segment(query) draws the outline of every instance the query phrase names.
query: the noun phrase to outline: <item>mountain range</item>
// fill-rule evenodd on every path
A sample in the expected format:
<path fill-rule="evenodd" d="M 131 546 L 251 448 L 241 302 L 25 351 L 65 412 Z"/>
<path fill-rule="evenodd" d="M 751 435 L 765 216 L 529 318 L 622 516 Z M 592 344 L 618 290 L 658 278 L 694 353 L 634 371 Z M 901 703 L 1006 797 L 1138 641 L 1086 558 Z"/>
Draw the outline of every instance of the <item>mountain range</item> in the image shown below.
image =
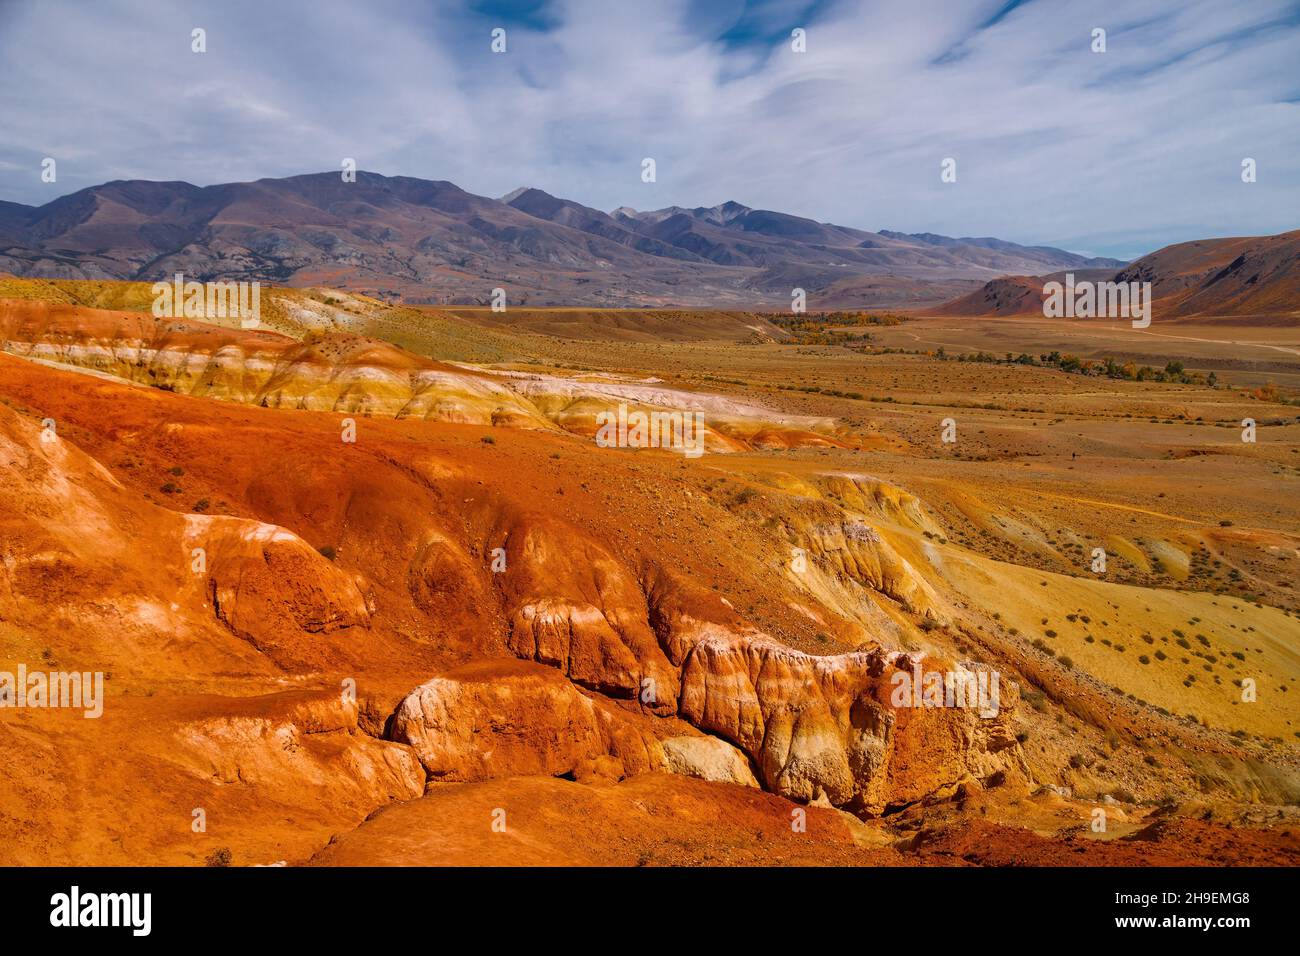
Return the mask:
<path fill-rule="evenodd" d="M 728 201 L 717 206 L 640 211 L 624 206 L 609 213 L 532 188 L 520 188 L 498 199 L 471 194 L 452 183 L 359 172 L 351 183 L 334 172 L 199 187 L 185 182 L 115 181 L 77 191 L 37 207 L 0 201 L 0 269 L 24 277 L 159 280 L 181 272 L 197 280 L 258 280 L 293 286 L 326 285 L 409 302 L 477 304 L 489 302 L 493 288 L 504 288 L 511 305 L 788 307 L 794 287 L 807 290 L 809 308 L 931 304 L 969 292 L 1002 275 L 1123 266 L 1120 260 L 1088 257 L 1049 247 L 1020 245 L 998 239 L 864 231 Z"/>

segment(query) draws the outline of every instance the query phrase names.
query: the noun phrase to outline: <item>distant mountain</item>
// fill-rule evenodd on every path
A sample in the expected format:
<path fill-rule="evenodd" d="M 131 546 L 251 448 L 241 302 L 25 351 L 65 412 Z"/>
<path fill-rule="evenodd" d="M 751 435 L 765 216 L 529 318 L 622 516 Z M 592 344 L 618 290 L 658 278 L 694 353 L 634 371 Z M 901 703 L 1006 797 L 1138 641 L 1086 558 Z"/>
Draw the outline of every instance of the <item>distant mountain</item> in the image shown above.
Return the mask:
<path fill-rule="evenodd" d="M 810 309 L 933 304 L 995 276 L 1115 262 L 996 240 L 868 232 L 731 202 L 716 206 L 638 211 L 625 206 L 608 213 L 532 188 L 519 188 L 498 200 L 469 193 L 451 183 L 361 172 L 348 184 L 335 172 L 199 187 L 183 182 L 117 181 L 81 190 L 38 207 L 0 202 L 0 271 L 42 277 L 156 280 L 181 272 L 196 279 L 256 279 L 294 286 L 327 285 L 416 302 L 485 304 L 496 286 L 506 289 L 510 305 L 666 306 L 787 308 L 793 287 L 805 288 Z"/>
<path fill-rule="evenodd" d="M 567 200 L 559 199 L 538 189 L 520 188 L 503 197 L 502 201 L 532 217 L 572 228 L 613 241 L 651 255 L 693 261 L 704 261 L 691 252 L 629 229 L 614 218 L 598 210 Z"/>
<path fill-rule="evenodd" d="M 1046 265 L 1062 268 L 1088 269 L 1093 268 L 1118 268 L 1126 264 L 1123 260 L 1104 257 L 1086 257 L 1053 247 L 1041 246 L 1023 246 L 992 237 L 973 238 L 969 237 L 956 238 L 930 233 L 908 234 L 881 229 L 880 235 L 895 239 L 910 240 L 930 245 L 946 247 L 977 247 L 996 251 L 1023 258 L 1038 258 Z"/>
<path fill-rule="evenodd" d="M 1191 316 L 1300 315 L 1300 230 L 1272 236 L 1199 240 L 1164 247 L 1119 269 L 1073 269 L 1076 281 L 1150 282 L 1159 314 L 1168 317 Z M 1044 285 L 1050 281 L 1064 282 L 1064 270 L 1052 274 L 1032 276 L 1022 275 L 1000 277 L 967 294 L 929 310 L 936 313 L 956 315 L 994 315 L 1041 314 Z"/>

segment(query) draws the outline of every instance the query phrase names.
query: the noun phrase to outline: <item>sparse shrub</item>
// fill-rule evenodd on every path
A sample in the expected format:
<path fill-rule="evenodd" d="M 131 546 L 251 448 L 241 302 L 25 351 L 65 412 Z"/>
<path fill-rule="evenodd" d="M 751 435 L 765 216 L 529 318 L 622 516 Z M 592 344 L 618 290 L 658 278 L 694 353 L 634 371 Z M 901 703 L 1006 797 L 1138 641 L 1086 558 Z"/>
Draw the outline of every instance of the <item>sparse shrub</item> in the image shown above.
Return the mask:
<path fill-rule="evenodd" d="M 1030 688 L 1023 689 L 1020 697 L 1036 711 L 1043 714 L 1047 710 L 1045 695 L 1040 691 Z"/>
<path fill-rule="evenodd" d="M 232 865 L 232 854 L 229 848 L 222 847 L 212 852 L 205 860 L 205 865 L 209 867 L 228 867 Z"/>

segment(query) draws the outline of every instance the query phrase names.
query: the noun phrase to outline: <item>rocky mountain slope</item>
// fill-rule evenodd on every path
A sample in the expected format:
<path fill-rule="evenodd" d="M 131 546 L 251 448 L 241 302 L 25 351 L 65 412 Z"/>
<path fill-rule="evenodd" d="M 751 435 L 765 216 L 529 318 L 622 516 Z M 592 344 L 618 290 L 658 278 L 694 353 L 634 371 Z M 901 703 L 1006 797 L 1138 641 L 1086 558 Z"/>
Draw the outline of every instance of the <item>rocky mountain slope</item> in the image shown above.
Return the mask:
<path fill-rule="evenodd" d="M 324 285 L 424 303 L 487 303 L 493 288 L 504 288 L 512 305 L 695 306 L 789 305 L 792 287 L 808 289 L 814 308 L 913 301 L 917 292 L 897 293 L 891 283 L 983 280 L 1011 272 L 1108 264 L 1057 250 L 989 240 L 945 240 L 856 230 L 729 202 L 710 209 L 616 210 L 612 215 L 533 189 L 519 189 L 500 200 L 470 194 L 451 183 L 359 172 L 354 183 L 328 173 L 199 187 L 183 182 L 115 181 L 64 196 L 39 207 L 0 204 L 0 269 L 19 275 L 66 278 L 160 280 L 181 272 L 194 279 L 255 280 L 298 286 Z M 892 282 L 867 288 L 857 281 L 866 276 L 886 277 Z M 936 302 L 954 290 L 943 286 L 922 298 Z"/>
<path fill-rule="evenodd" d="M 1295 316 L 1300 309 L 1300 230 L 1272 236 L 1200 240 L 1167 246 L 1117 270 L 1071 269 L 1077 281 L 1108 282 L 1150 282 L 1159 313 L 1165 317 L 1217 316 Z M 1064 282 L 1065 269 L 1046 275 L 1010 275 L 991 280 L 978 289 L 930 310 L 936 314 L 967 315 L 1002 315 L 1041 314 L 1044 284 L 1051 281 Z"/>

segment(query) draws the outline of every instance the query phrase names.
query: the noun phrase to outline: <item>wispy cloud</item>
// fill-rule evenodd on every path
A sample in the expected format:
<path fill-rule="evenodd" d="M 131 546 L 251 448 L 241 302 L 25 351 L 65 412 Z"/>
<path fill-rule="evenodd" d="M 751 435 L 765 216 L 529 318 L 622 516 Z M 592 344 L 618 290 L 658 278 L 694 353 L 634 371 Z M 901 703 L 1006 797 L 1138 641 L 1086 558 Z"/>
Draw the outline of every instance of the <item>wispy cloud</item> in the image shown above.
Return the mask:
<path fill-rule="evenodd" d="M 337 169 L 345 156 L 377 172 L 451 180 L 475 192 L 496 196 L 525 183 L 599 207 L 715 204 L 728 198 L 854 226 L 1001 237 L 1126 257 L 1183 238 L 1289 230 L 1300 205 L 1300 116 L 1294 63 L 1300 61 L 1300 11 L 1294 3 L 1142 0 L 1084 5 L 1038 0 L 974 3 L 765 0 L 759 3 L 500 0 L 453 5 L 226 0 L 180 4 L 19 0 L 0 5 L 0 199 L 38 204 L 72 190 L 116 178 L 183 179 L 200 184 Z M 1244 156 L 1258 161 L 1259 182 L 1245 186 L 1238 175 Z M 957 183 L 940 183 L 940 162 L 949 156 L 958 162 Z M 40 160 L 58 159 L 58 183 L 40 182 Z M 208 53 L 190 53 L 190 30 L 206 28 Z M 792 52 L 788 37 L 795 26 L 807 30 L 807 53 Z M 656 158 L 658 182 L 641 183 L 641 159 Z M 490 30 L 507 30 L 507 53 L 491 53 Z M 1107 29 L 1107 53 L 1090 52 L 1092 29 Z"/>

